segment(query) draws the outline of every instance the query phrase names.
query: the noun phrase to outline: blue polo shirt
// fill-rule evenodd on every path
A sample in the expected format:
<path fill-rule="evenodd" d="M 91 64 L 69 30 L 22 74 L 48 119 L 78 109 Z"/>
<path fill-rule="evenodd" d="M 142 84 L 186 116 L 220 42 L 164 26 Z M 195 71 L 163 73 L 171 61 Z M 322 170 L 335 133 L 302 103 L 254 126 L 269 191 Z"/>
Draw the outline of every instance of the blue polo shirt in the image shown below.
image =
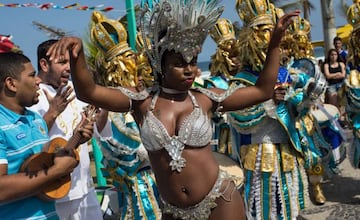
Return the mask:
<path fill-rule="evenodd" d="M 32 155 L 41 151 L 44 144 L 49 142 L 48 131 L 46 123 L 40 115 L 30 110 L 26 110 L 24 115 L 20 115 L 6 108 L 0 104 L 0 164 L 8 164 L 8 173 L 9 175 L 17 173 L 25 160 Z M 34 196 L 4 204 L 0 204 L 0 219 L 58 219 L 55 210 L 55 203 L 43 201 Z"/>

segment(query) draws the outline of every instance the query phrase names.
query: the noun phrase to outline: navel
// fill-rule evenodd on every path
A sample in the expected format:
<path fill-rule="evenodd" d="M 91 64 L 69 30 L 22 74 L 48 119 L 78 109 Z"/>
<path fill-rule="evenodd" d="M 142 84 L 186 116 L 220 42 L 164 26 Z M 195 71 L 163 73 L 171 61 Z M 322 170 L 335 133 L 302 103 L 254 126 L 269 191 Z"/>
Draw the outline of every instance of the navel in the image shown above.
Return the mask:
<path fill-rule="evenodd" d="M 182 186 L 181 189 L 182 192 L 188 194 L 188 191 L 185 186 Z"/>

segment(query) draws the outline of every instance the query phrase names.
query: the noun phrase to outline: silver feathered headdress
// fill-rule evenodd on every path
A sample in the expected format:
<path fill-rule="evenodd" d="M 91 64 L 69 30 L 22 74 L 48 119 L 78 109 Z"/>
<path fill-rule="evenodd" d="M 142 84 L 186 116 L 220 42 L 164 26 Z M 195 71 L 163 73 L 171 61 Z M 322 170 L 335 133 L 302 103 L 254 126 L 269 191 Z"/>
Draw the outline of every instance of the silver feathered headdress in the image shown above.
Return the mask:
<path fill-rule="evenodd" d="M 143 5 L 140 18 L 139 28 L 142 34 L 143 39 L 150 39 L 150 45 L 146 47 L 148 56 L 155 71 L 161 74 L 161 58 L 163 53 L 167 50 L 169 51 L 173 50 L 178 53 L 182 54 L 185 61 L 189 62 L 200 53 L 203 44 L 208 34 L 209 29 L 212 27 L 223 12 L 223 7 L 219 7 L 220 0 L 143 0 Z"/>

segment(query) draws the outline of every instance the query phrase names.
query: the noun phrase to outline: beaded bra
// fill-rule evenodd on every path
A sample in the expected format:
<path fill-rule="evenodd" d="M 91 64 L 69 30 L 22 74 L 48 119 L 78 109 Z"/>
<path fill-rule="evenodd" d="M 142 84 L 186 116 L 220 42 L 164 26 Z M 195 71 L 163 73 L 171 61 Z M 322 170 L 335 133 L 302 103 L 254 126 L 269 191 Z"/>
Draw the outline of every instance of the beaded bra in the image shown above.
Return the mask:
<path fill-rule="evenodd" d="M 173 171 L 181 172 L 181 171 L 186 165 L 186 160 L 182 157 L 182 153 L 185 147 L 185 146 L 200 147 L 206 146 L 210 141 L 212 137 L 212 127 L 211 122 L 208 116 L 199 106 L 193 94 L 189 91 L 188 93 L 192 101 L 194 108 L 192 112 L 183 120 L 177 135 L 170 136 L 162 123 L 152 112 L 154 109 L 157 99 L 160 93 L 160 89 L 157 85 L 146 89 L 141 92 L 137 93 L 122 87 L 118 87 L 119 90 L 133 100 L 144 100 L 150 96 L 150 94 L 154 94 L 148 111 L 145 116 L 144 123 L 140 126 L 140 133 L 143 144 L 148 151 L 156 151 L 165 148 L 171 158 L 170 165 Z M 236 90 L 243 86 L 230 87 L 232 88 L 221 94 L 217 94 L 208 89 L 198 88 L 194 89 L 207 96 L 212 100 L 218 103 L 220 103 L 229 96 Z"/>

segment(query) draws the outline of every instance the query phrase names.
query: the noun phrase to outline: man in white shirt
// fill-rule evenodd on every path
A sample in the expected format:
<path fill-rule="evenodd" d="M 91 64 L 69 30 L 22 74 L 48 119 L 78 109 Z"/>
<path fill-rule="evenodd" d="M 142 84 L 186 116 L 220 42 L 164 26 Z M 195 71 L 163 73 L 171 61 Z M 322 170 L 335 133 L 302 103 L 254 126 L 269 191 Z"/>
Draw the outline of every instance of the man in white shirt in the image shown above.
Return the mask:
<path fill-rule="evenodd" d="M 58 62 L 50 61 L 46 55 L 48 48 L 58 40 L 49 40 L 40 44 L 37 51 L 38 59 L 38 75 L 42 81 L 40 88 L 39 103 L 31 107 L 31 109 L 40 113 L 46 121 L 49 131 L 50 140 L 56 137 L 61 137 L 67 140 L 71 137 L 74 130 L 82 118 L 81 114 L 87 104 L 76 99 L 70 79 L 70 75 L 69 54 L 64 55 L 63 59 Z M 76 220 L 85 219 L 102 219 L 102 215 L 99 203 L 97 199 L 92 178 L 90 171 L 89 147 L 86 142 L 77 148 L 80 158 L 80 162 L 71 175 L 71 188 L 69 193 L 63 198 L 56 201 L 56 210 L 60 219 L 72 219 Z"/>

